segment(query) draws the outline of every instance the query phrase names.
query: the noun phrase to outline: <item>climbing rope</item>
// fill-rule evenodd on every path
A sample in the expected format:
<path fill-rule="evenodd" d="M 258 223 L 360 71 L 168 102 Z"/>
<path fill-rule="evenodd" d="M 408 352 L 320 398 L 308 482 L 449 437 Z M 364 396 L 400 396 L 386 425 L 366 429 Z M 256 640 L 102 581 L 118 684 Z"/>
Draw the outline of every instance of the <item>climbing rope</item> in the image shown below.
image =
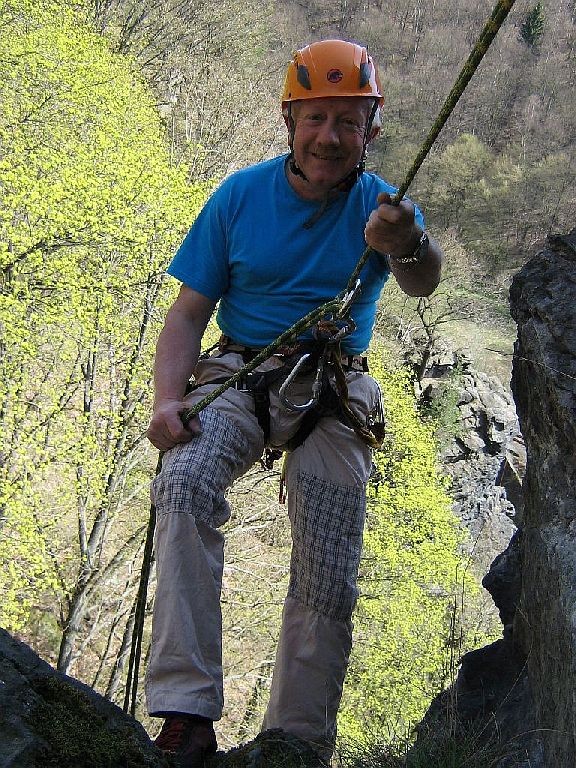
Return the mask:
<path fill-rule="evenodd" d="M 252 371 L 274 353 L 277 349 L 307 330 L 329 314 L 338 319 L 343 319 L 351 304 L 350 297 L 357 295 L 360 273 L 374 250 L 367 246 L 355 267 L 343 292 L 306 315 L 284 332 L 273 342 L 258 353 L 253 359 L 217 388 L 182 414 L 182 419 L 185 424 L 248 373 Z M 463 66 L 430 131 L 404 180 L 391 200 L 391 205 L 399 205 L 438 136 L 514 4 L 515 0 L 498 0 L 467 60 Z M 147 587 L 153 561 L 153 541 L 156 513 L 155 507 L 152 503 L 143 557 L 143 563 L 134 613 L 134 624 L 124 703 L 124 711 L 135 715 L 138 681 L 146 603 Z M 160 453 L 157 470 L 161 467 L 162 457 Z"/>
<path fill-rule="evenodd" d="M 399 205 L 434 143 L 460 98 L 516 0 L 499 0 L 493 10 L 467 60 L 461 70 L 434 123 L 431 128 L 404 180 L 391 200 L 391 205 Z M 348 282 L 347 289 L 354 285 L 363 267 L 373 252 L 371 248 L 367 247 L 358 262 Z"/>

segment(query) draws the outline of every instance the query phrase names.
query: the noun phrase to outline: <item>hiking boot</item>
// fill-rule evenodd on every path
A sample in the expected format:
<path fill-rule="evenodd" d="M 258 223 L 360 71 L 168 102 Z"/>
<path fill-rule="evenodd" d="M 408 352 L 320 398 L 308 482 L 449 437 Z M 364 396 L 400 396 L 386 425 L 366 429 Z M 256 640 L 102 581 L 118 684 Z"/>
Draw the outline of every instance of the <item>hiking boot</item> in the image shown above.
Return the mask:
<path fill-rule="evenodd" d="M 167 716 L 160 732 L 154 742 L 157 747 L 168 756 L 172 757 L 174 764 L 180 768 L 205 768 L 205 758 L 215 753 L 217 746 L 215 734 L 212 721 L 200 716 L 181 714 Z"/>

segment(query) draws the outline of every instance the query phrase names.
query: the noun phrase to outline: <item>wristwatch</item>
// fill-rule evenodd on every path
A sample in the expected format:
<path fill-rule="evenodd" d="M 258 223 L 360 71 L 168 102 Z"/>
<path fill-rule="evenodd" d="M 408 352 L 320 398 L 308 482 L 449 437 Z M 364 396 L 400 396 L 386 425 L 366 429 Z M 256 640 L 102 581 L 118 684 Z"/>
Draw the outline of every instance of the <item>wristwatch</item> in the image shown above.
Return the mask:
<path fill-rule="evenodd" d="M 397 257 L 389 254 L 389 258 L 399 265 L 407 267 L 415 265 L 423 261 L 427 257 L 429 246 L 429 239 L 427 233 L 424 231 L 420 237 L 419 242 L 411 255 Z"/>

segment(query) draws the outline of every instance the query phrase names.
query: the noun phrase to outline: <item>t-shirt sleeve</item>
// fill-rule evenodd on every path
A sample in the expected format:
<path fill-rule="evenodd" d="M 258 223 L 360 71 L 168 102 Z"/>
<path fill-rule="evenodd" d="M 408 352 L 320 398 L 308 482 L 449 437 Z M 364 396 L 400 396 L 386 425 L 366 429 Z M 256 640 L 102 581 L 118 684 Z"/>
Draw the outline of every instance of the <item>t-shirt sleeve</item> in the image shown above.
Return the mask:
<path fill-rule="evenodd" d="M 228 195 L 227 185 L 223 184 L 210 197 L 194 222 L 168 268 L 167 272 L 195 291 L 217 302 L 228 287 L 229 279 L 228 244 L 226 215 L 227 207 L 226 202 Z"/>
<path fill-rule="evenodd" d="M 418 205 L 414 203 L 415 209 L 415 220 L 418 225 L 424 230 L 425 228 L 425 219 L 423 214 L 421 210 Z"/>

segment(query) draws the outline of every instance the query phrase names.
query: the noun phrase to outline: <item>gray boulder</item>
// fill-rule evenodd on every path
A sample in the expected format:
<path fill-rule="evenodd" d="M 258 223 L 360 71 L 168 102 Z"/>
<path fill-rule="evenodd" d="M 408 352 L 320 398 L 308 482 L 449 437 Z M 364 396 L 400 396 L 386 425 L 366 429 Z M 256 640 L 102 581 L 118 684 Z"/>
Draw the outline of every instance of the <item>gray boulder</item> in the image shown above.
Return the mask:
<path fill-rule="evenodd" d="M 562 768 L 576 764 L 576 576 L 576 228 L 570 235 L 551 237 L 543 250 L 527 264 L 513 282 L 511 293 L 512 314 L 518 325 L 518 339 L 516 343 L 512 387 L 527 448 L 527 464 L 524 485 L 524 522 L 521 547 L 522 583 L 519 609 L 514 618 L 514 638 L 526 656 L 538 727 L 546 732 L 546 766 Z"/>
<path fill-rule="evenodd" d="M 33 652 L 29 647 L 13 638 L 0 628 L 0 768 L 163 768 L 169 765 L 150 741 L 142 726 L 116 706 L 80 682 L 57 672 Z"/>
<path fill-rule="evenodd" d="M 171 768 L 173 761 L 163 756 L 152 743 L 141 725 L 116 706 L 79 681 L 57 672 L 28 647 L 0 628 L 0 768 Z M 271 730 L 260 734 L 252 741 L 226 753 L 220 752 L 210 759 L 207 768 L 270 768 L 277 765 L 286 768 L 322 768 L 325 764 L 307 743 L 280 730 Z"/>
<path fill-rule="evenodd" d="M 422 732 L 446 733 L 456 721 L 463 739 L 473 732 L 478 738 L 478 744 L 490 746 L 494 757 L 489 764 L 495 768 L 571 768 L 576 765 L 576 496 L 576 229 L 570 235 L 550 237 L 544 248 L 515 276 L 510 293 L 512 314 L 518 325 L 512 380 L 512 390 L 526 447 L 525 477 L 520 488 L 522 452 L 509 446 L 498 477 L 522 507 L 513 517 L 519 529 L 504 552 L 496 558 L 483 582 L 494 598 L 504 627 L 501 641 L 463 656 L 456 684 L 433 703 L 422 725 Z"/>

